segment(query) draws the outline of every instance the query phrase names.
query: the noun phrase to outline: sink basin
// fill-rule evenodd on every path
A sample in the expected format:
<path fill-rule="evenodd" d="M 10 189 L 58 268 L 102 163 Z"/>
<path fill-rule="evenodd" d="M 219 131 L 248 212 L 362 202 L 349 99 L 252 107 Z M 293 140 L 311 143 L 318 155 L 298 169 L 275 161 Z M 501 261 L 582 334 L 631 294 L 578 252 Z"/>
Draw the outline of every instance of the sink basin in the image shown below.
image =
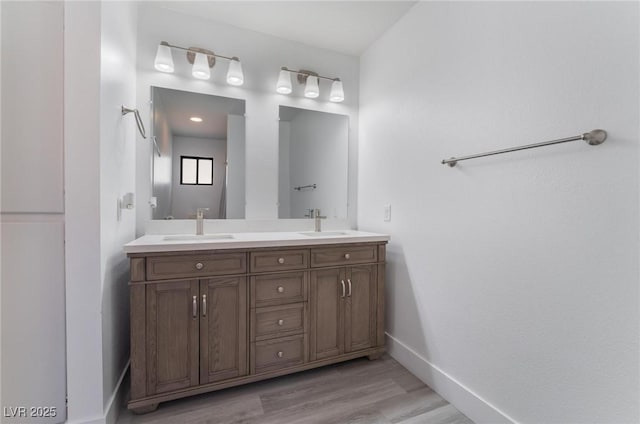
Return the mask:
<path fill-rule="evenodd" d="M 348 232 L 340 231 L 322 231 L 320 232 L 301 232 L 300 234 L 311 237 L 336 236 L 342 236 L 350 234 Z"/>
<path fill-rule="evenodd" d="M 233 236 L 229 234 L 209 234 L 199 235 L 191 234 L 189 235 L 173 235 L 165 236 L 164 239 L 166 241 L 199 241 L 214 240 L 229 239 L 233 239 Z"/>

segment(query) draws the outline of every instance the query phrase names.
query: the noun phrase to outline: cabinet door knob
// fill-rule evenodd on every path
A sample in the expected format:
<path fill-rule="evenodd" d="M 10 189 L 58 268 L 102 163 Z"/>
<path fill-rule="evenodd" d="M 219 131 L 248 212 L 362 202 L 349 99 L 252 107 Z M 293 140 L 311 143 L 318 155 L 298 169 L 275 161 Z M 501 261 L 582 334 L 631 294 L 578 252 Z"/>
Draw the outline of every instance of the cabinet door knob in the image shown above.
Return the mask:
<path fill-rule="evenodd" d="M 283 286 L 278 286 L 277 289 L 278 293 L 284 293 L 285 290 Z"/>
<path fill-rule="evenodd" d="M 281 326 L 284 324 L 284 320 L 283 319 L 279 319 L 277 322 L 278 325 Z"/>
<path fill-rule="evenodd" d="M 282 257 L 278 259 L 278 263 L 280 264 L 284 264 L 285 263 L 285 259 Z"/>
<path fill-rule="evenodd" d="M 199 262 L 195 264 L 195 268 L 198 270 L 199 270 L 203 269 L 204 265 L 201 263 Z"/>
<path fill-rule="evenodd" d="M 341 298 L 345 298 L 345 293 L 346 291 L 345 284 L 344 280 L 341 280 L 342 294 Z"/>
<path fill-rule="evenodd" d="M 278 351 L 276 355 L 277 355 L 278 358 L 283 358 L 284 354 L 284 352 L 282 351 Z"/>
<path fill-rule="evenodd" d="M 347 252 L 344 256 L 345 259 L 348 260 L 350 259 L 350 254 L 348 253 Z"/>

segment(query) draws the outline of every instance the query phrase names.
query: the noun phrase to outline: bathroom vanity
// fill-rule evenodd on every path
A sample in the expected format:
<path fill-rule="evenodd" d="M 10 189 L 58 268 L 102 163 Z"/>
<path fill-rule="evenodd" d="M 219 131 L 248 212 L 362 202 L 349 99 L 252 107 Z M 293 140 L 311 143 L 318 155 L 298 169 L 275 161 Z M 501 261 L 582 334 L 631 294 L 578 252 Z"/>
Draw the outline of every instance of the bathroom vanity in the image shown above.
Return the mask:
<path fill-rule="evenodd" d="M 389 236 L 355 231 L 339 231 L 322 233 L 242 233 L 225 235 L 183 236 L 146 235 L 126 245 L 125 251 L 130 259 L 131 395 L 128 408 L 140 413 L 152 411 L 162 402 L 248 383 L 364 356 L 374 359 L 384 353 L 384 288 L 385 246 Z"/>

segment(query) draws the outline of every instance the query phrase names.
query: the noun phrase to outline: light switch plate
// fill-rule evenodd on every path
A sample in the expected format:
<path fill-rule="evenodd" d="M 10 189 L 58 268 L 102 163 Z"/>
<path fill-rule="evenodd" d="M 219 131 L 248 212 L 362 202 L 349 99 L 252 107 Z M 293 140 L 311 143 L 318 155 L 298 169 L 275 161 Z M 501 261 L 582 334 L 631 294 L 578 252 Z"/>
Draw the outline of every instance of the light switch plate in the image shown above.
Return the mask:
<path fill-rule="evenodd" d="M 384 221 L 386 222 L 390 222 L 391 220 L 391 206 L 390 204 L 386 204 L 385 206 L 384 204 Z"/>

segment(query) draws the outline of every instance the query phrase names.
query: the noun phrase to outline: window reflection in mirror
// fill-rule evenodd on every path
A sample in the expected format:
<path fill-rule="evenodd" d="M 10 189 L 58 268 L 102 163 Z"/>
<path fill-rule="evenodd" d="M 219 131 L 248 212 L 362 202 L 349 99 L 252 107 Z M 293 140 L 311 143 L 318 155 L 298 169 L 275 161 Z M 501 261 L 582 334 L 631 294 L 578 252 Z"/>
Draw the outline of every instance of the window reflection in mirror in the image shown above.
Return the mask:
<path fill-rule="evenodd" d="M 152 87 L 153 133 L 159 150 L 153 152 L 152 183 L 153 196 L 157 197 L 157 207 L 153 209 L 153 219 L 194 219 L 197 208 L 208 208 L 205 219 L 223 219 L 228 218 L 241 219 L 245 217 L 245 104 L 243 100 L 156 87 Z"/>
<path fill-rule="evenodd" d="M 312 209 L 320 209 L 322 215 L 332 218 L 347 219 L 348 167 L 348 117 L 343 115 L 280 106 L 279 141 L 279 218 L 308 218 Z"/>

